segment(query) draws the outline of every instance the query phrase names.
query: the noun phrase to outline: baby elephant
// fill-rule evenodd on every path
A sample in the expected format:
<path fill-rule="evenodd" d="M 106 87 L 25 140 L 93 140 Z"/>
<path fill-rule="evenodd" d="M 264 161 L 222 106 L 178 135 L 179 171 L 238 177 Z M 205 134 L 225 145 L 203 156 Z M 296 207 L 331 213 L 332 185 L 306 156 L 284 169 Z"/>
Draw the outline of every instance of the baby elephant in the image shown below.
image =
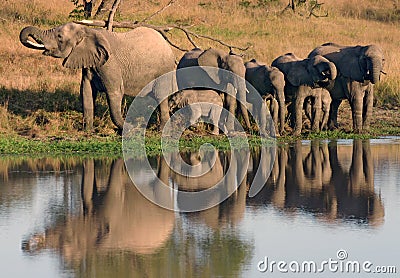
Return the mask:
<path fill-rule="evenodd" d="M 305 99 L 304 106 L 305 113 L 307 117 L 310 121 L 312 126 L 312 130 L 314 131 L 327 130 L 330 110 L 331 101 L 332 101 L 330 94 L 328 90 L 324 88 L 316 88 L 311 90 L 310 96 Z"/>
<path fill-rule="evenodd" d="M 177 92 L 171 99 L 169 103 L 170 110 L 171 112 L 177 109 L 182 108 L 189 106 L 190 115 L 189 120 L 186 117 L 185 122 L 191 125 L 195 124 L 201 117 L 207 117 L 213 125 L 213 129 L 210 134 L 219 135 L 219 121 L 223 106 L 223 102 L 221 96 L 217 92 L 213 90 L 201 89 L 193 89 L 191 90 L 185 90 Z"/>

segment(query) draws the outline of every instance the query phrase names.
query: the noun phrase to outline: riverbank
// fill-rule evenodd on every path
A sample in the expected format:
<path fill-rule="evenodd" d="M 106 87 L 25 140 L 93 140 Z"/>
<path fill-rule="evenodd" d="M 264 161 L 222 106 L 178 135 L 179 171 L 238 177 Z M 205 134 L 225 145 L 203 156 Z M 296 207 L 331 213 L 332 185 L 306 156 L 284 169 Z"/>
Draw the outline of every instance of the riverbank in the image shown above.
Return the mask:
<path fill-rule="evenodd" d="M 115 134 L 101 136 L 94 134 L 88 134 L 81 131 L 71 136 L 63 134 L 56 136 L 46 136 L 43 134 L 35 138 L 31 136 L 12 134 L 0 134 L 0 155 L 5 156 L 31 156 L 35 157 L 52 156 L 57 156 L 122 157 L 122 137 Z M 338 130 L 334 131 L 313 132 L 307 131 L 303 132 L 301 136 L 296 136 L 286 135 L 276 138 L 278 144 L 284 144 L 293 142 L 297 140 L 330 139 L 366 139 L 377 138 L 385 136 L 396 136 L 400 134 L 400 126 L 399 122 L 400 114 L 399 110 L 380 109 L 374 108 L 374 117 L 372 121 L 371 129 L 368 133 L 358 134 L 351 133 L 351 123 L 342 124 Z M 180 140 L 179 145 L 180 151 L 189 151 L 198 150 L 203 144 L 211 144 L 217 149 L 223 151 L 231 149 L 230 143 L 227 137 L 223 135 L 216 136 L 207 134 L 206 132 L 187 132 Z M 159 133 L 152 131 L 146 132 L 146 144 L 145 142 L 146 155 L 151 156 L 158 155 L 162 152 L 161 137 Z M 235 146 L 240 148 L 246 140 L 251 148 L 259 146 L 262 142 L 259 136 L 249 134 L 245 137 L 240 138 L 243 142 L 236 143 Z M 143 156 L 139 148 L 131 144 L 130 149 L 132 155 Z M 352 117 L 344 112 L 341 117 Z"/>

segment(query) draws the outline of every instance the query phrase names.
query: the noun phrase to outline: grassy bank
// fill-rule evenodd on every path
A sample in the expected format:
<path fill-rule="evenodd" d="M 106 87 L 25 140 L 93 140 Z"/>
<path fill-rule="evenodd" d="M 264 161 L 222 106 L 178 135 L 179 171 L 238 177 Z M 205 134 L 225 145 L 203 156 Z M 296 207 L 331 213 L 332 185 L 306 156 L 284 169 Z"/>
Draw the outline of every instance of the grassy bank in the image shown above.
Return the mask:
<path fill-rule="evenodd" d="M 276 57 L 287 52 L 293 52 L 301 57 L 305 57 L 311 49 L 322 43 L 330 41 L 348 45 L 365 44 L 379 44 L 382 48 L 386 59 L 385 70 L 387 74 L 375 88 L 375 96 L 372 126 L 371 132 L 367 135 L 351 135 L 351 118 L 349 105 L 342 105 L 339 115 L 340 131 L 332 132 L 312 133 L 304 132 L 303 138 L 338 138 L 371 137 L 400 134 L 400 62 L 397 54 L 399 46 L 400 28 L 400 9 L 396 5 L 398 1 L 368 0 L 348 0 L 326 1 L 320 8 L 312 11 L 317 15 L 328 15 L 324 17 L 309 16 L 310 6 L 299 6 L 296 13 L 285 9 L 288 1 L 280 0 L 231 0 L 227 1 L 211 0 L 178 0 L 172 6 L 153 18 L 149 23 L 160 24 L 179 24 L 190 25 L 193 31 L 221 39 L 231 44 L 242 46 L 250 45 L 250 49 L 242 53 L 245 60 L 255 58 L 269 64 Z M 89 135 L 82 130 L 82 109 L 79 96 L 80 71 L 63 68 L 61 60 L 41 55 L 40 52 L 25 48 L 18 42 L 19 30 L 28 25 L 34 25 L 43 28 L 49 28 L 73 20 L 67 16 L 75 7 L 70 0 L 15 0 L 3 2 L 0 12 L 0 32 L 3 42 L 0 46 L 0 154 L 31 153 L 57 154 L 66 152 L 79 154 L 81 153 L 120 154 L 121 142 L 110 119 L 108 108 L 104 95 L 100 95 L 96 104 L 95 127 L 95 135 Z M 115 20 L 139 20 L 148 16 L 166 4 L 169 0 L 151 1 L 137 1 L 125 0 Z M 195 148 L 205 141 L 210 140 L 220 149 L 226 148 L 226 139 L 209 137 L 200 139 L 184 138 L 183 148 Z M 182 32 L 174 30 L 170 32 L 171 40 L 185 48 L 192 48 Z M 156 135 L 151 137 L 148 151 L 156 153 L 160 151 L 160 145 L 155 141 Z M 220 45 L 205 39 L 195 39 L 198 45 L 203 48 Z M 292 136 L 278 139 L 283 142 L 293 140 Z M 178 59 L 184 54 L 175 49 L 176 58 Z M 128 99 L 123 103 L 126 111 L 130 100 Z"/>

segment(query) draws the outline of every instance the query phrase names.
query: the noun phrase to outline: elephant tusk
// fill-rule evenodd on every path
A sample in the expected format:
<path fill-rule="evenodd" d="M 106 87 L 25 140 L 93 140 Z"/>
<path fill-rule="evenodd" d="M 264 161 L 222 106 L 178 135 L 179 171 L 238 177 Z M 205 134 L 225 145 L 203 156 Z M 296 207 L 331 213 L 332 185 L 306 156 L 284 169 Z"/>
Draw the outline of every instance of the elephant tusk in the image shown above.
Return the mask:
<path fill-rule="evenodd" d="M 29 40 L 27 40 L 26 43 L 32 46 L 37 48 L 41 48 L 45 49 L 45 46 L 43 44 L 39 44 L 35 42 L 33 42 Z"/>
<path fill-rule="evenodd" d="M 381 70 L 381 73 L 385 75 L 387 75 L 387 73 L 385 71 Z"/>

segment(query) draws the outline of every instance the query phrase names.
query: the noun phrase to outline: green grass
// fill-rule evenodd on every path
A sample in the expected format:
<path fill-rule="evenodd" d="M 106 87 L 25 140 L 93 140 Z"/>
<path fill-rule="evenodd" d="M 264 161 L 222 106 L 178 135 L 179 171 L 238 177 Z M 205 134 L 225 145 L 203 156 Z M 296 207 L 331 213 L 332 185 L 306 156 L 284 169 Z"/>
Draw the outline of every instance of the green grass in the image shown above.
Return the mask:
<path fill-rule="evenodd" d="M 3 136 L 0 137 L 0 153 L 4 155 L 26 155 L 39 156 L 48 155 L 53 156 L 69 154 L 70 155 L 84 155 L 88 154 L 109 156 L 107 155 L 116 155 L 120 156 L 121 152 L 121 142 L 119 138 L 100 138 L 80 139 L 76 140 L 64 138 L 56 138 L 41 140 L 29 139 L 18 136 Z"/>
<path fill-rule="evenodd" d="M 18 155 L 39 157 L 48 156 L 79 156 L 122 157 L 122 138 L 118 136 L 98 137 L 61 138 L 30 139 L 19 136 L 14 136 L 0 135 L 0 153 L 3 156 L 10 156 Z M 232 141 L 232 146 L 227 137 L 222 135 L 218 136 L 206 136 L 191 134 L 179 139 L 179 151 L 184 152 L 197 150 L 201 147 L 213 147 L 220 151 L 225 151 L 233 149 L 239 149 L 248 146 L 252 148 L 268 144 L 274 144 L 274 140 L 263 139 L 254 135 L 247 135 L 247 137 L 235 137 Z M 394 127 L 389 125 L 378 128 L 371 128 L 370 133 L 360 134 L 349 133 L 342 131 L 329 131 L 304 133 L 300 136 L 291 136 L 289 135 L 277 138 L 277 144 L 288 143 L 298 140 L 329 139 L 369 139 L 400 134 L 400 127 Z M 146 154 L 142 153 L 143 146 L 139 145 L 139 141 L 132 137 L 130 141 L 125 141 L 125 146 L 130 155 L 135 157 L 150 156 L 155 156 L 162 153 L 161 136 L 156 133 L 152 133 L 146 136 L 145 143 Z M 173 151 L 171 143 L 166 140 L 164 146 L 166 151 Z"/>

